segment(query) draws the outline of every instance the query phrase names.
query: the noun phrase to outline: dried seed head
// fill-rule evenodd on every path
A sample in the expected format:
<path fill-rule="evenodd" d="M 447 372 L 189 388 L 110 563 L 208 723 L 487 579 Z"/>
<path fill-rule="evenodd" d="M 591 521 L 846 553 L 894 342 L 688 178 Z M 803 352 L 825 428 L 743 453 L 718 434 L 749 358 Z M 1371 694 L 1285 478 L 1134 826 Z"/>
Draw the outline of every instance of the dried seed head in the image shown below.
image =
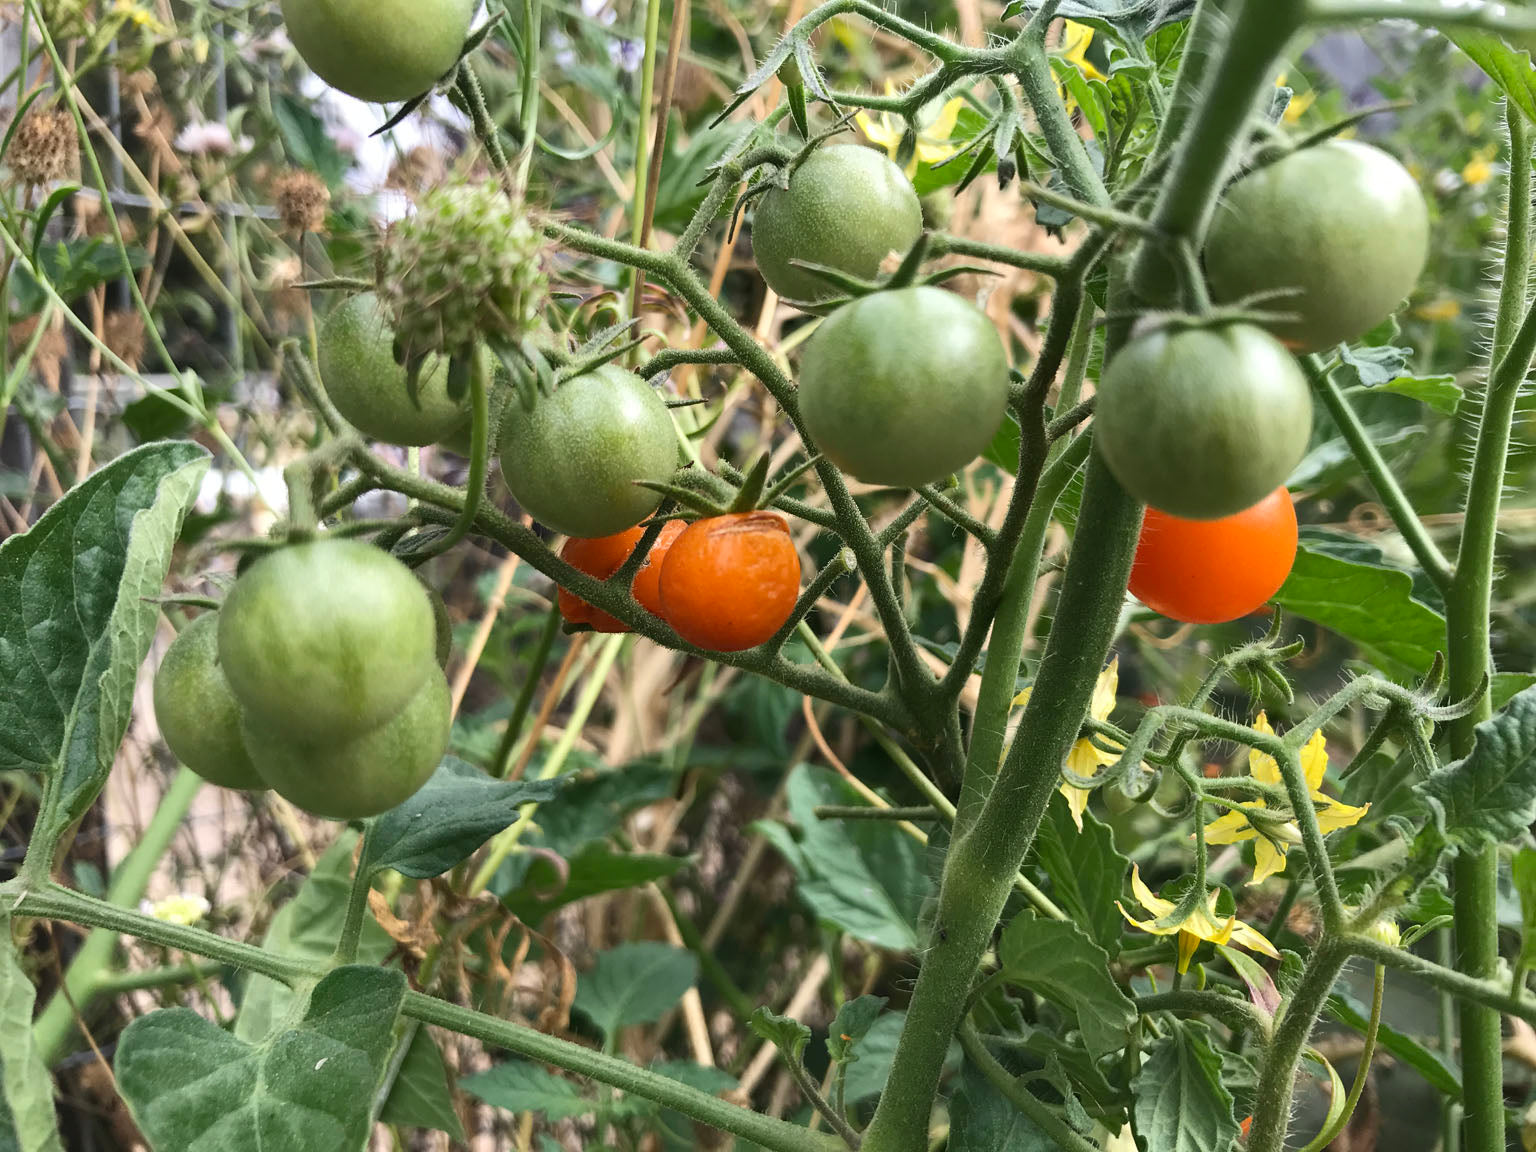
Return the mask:
<path fill-rule="evenodd" d="M 380 290 L 407 355 L 463 354 L 481 338 L 511 344 L 533 331 L 547 302 L 548 284 L 543 265 L 543 240 L 522 206 L 494 184 L 444 186 L 424 196 L 415 214 L 399 223 L 388 238 L 381 263 Z"/>
<path fill-rule="evenodd" d="M 57 106 L 42 107 L 35 105 L 28 109 L 17 126 L 5 159 L 16 179 L 23 184 L 46 184 L 78 176 L 80 165 L 79 145 L 75 124 L 67 109 Z"/>
<path fill-rule="evenodd" d="M 304 170 L 290 170 L 279 175 L 273 184 L 274 201 L 283 229 L 289 233 L 323 232 L 331 198 L 330 191 L 322 180 L 315 174 Z"/>

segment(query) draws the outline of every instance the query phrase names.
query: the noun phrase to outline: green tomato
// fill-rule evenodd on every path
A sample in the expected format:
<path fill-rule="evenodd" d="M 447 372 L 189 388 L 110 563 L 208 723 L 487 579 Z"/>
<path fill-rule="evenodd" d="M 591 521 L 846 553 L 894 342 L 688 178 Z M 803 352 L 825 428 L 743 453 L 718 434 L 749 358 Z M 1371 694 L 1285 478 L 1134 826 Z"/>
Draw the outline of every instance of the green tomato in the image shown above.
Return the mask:
<path fill-rule="evenodd" d="M 1263 309 L 1296 317 L 1269 325 L 1273 333 L 1297 351 L 1318 351 L 1358 338 L 1391 316 L 1412 292 L 1426 263 L 1430 221 L 1424 197 L 1410 173 L 1393 157 L 1374 147 L 1352 141 L 1334 140 L 1295 152 L 1238 180 L 1227 191 L 1213 221 L 1204 255 L 1212 291 L 1224 303 L 1261 293 L 1284 293 L 1260 305 Z"/>
<path fill-rule="evenodd" d="M 235 583 L 219 616 L 219 658 L 235 695 L 253 723 L 264 730 L 307 741 L 341 743 L 390 719 L 415 695 L 435 662 L 437 624 L 429 597 L 410 569 L 383 551 L 355 540 L 321 540 L 280 549 L 258 561 Z"/>
<path fill-rule="evenodd" d="M 791 176 L 787 190 L 775 188 L 762 195 L 753 217 L 752 238 L 755 260 L 766 282 L 783 298 L 804 302 L 826 301 L 840 292 L 820 277 L 791 264 L 796 260 L 823 265 L 869 281 L 875 278 L 885 258 L 892 252 L 904 255 L 920 235 L 923 225 L 922 209 L 914 188 L 900 169 L 882 153 L 857 145 L 823 147 L 812 153 Z"/>
<path fill-rule="evenodd" d="M 378 298 L 370 292 L 348 298 L 329 313 L 318 332 L 319 368 L 326 391 L 339 412 L 352 425 L 373 439 L 404 446 L 422 446 L 453 437 L 464 428 L 469 418 L 468 408 L 447 395 L 448 363 L 441 357 L 428 358 L 418 377 L 418 405 L 411 400 L 407 386 L 407 371 L 393 358 L 394 332 Z"/>
<path fill-rule="evenodd" d="M 243 790 L 260 790 L 266 787 L 247 754 L 241 738 L 240 707 L 218 662 L 218 614 L 210 612 L 199 616 L 178 634 L 164 656 L 153 682 L 154 711 L 164 740 L 178 760 L 204 779 L 222 787 Z"/>
<path fill-rule="evenodd" d="M 619 533 L 641 522 L 658 508 L 662 496 L 638 485 L 637 481 L 667 482 L 673 478 L 678 464 L 678 441 L 670 414 L 661 396 L 641 378 L 615 365 L 607 365 L 559 386 L 552 395 L 540 396 L 531 412 L 515 408 L 508 412 L 500 436 L 500 465 L 512 495 L 525 510 L 545 526 L 571 536 L 593 538 Z"/>
<path fill-rule="evenodd" d="M 992 321 L 970 302 L 939 288 L 925 286 L 873 293 L 835 311 L 807 342 L 801 365 L 799 385 L 801 412 L 816 447 L 846 472 L 867 483 L 911 488 L 935 482 L 966 466 L 990 445 L 1005 415 L 1009 367 L 1006 353 Z"/>
<path fill-rule="evenodd" d="M 1109 365 L 1100 382 L 1094 428 L 1096 447 L 1126 491 L 1145 504 L 1184 519 L 1208 520 L 1231 516 L 1252 506 L 1283 485 L 1306 451 L 1312 427 L 1312 407 L 1307 382 L 1291 353 L 1265 330 L 1243 322 L 1210 327 L 1161 328 L 1131 340 Z"/>
<path fill-rule="evenodd" d="M 307 65 L 328 84 L 358 99 L 380 103 L 410 100 L 429 91 L 455 65 L 462 51 L 477 4 L 476 0 L 281 0 L 281 9 L 290 39 Z"/>
<path fill-rule="evenodd" d="M 272 789 L 308 813 L 336 820 L 360 819 L 379 814 L 405 802 L 421 788 L 433 774 L 447 748 L 451 726 L 450 692 L 444 674 L 434 665 L 428 666 L 423 684 L 397 715 L 371 730 L 341 742 L 295 739 L 282 728 L 271 728 L 247 718 L 244 733 L 251 759 Z"/>

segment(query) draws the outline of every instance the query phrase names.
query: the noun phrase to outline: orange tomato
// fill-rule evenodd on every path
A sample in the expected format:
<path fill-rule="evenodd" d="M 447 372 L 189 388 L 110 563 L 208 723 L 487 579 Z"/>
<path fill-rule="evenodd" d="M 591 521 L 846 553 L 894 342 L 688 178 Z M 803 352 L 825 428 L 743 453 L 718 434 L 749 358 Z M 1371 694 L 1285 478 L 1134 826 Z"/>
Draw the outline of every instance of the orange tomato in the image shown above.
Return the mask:
<path fill-rule="evenodd" d="M 642 528 L 635 527 L 618 534 L 595 538 L 570 538 L 562 548 L 561 555 L 570 565 L 601 581 L 611 576 L 622 566 L 644 534 Z M 596 632 L 619 633 L 631 631 L 628 627 L 611 615 L 592 606 L 564 588 L 559 588 L 558 593 L 560 612 L 567 622 L 590 625 Z"/>
<path fill-rule="evenodd" d="M 724 652 L 742 651 L 766 642 L 791 617 L 798 595 L 802 568 L 784 517 L 771 512 L 760 511 L 702 519 L 687 527 L 672 544 L 660 571 L 659 588 L 664 617 L 684 639 L 702 649 Z"/>
<path fill-rule="evenodd" d="M 1130 591 L 1147 606 L 1165 616 L 1181 622 L 1203 624 L 1221 623 L 1245 617 L 1265 604 L 1283 585 L 1294 563 L 1298 542 L 1298 525 L 1290 496 L 1282 486 L 1253 506 L 1234 515 L 1214 520 L 1186 520 L 1151 508 L 1147 509 L 1130 581 Z"/>
<path fill-rule="evenodd" d="M 673 545 L 688 526 L 684 520 L 671 520 L 664 525 L 656 541 L 637 574 L 632 585 L 632 593 L 641 606 L 653 615 L 665 618 L 661 605 L 660 578 L 663 564 Z"/>

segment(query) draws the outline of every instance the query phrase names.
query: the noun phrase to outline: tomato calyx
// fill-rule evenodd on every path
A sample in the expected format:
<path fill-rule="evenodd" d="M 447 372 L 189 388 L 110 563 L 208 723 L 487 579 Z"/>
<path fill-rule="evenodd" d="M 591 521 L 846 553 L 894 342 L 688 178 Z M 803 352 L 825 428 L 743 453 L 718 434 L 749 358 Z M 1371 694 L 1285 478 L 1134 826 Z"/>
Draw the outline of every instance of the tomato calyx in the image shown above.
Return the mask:
<path fill-rule="evenodd" d="M 770 483 L 770 457 L 762 452 L 743 476 L 729 500 L 703 490 L 704 483 L 712 482 L 716 488 L 730 491 L 730 481 L 696 469 L 685 469 L 675 482 L 638 481 L 639 485 L 668 497 L 685 510 L 684 518 L 708 518 L 770 510 L 791 486 L 822 459 L 821 453 L 813 454 Z"/>

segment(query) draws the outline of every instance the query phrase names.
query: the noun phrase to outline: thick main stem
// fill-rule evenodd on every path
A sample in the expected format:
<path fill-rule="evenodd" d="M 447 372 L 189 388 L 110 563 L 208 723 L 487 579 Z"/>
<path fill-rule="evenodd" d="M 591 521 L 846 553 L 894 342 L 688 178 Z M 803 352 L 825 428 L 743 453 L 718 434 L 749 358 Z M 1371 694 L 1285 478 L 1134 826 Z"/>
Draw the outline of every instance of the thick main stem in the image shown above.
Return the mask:
<path fill-rule="evenodd" d="M 1492 670 L 1490 621 L 1498 520 L 1518 391 L 1530 369 L 1536 316 L 1526 312 L 1529 272 L 1531 173 L 1529 132 L 1519 111 L 1511 107 L 1507 113 L 1511 147 L 1508 220 L 1510 261 L 1505 268 L 1495 332 L 1494 359 L 1486 391 L 1465 508 L 1465 524 L 1447 607 L 1449 691 L 1454 699 L 1475 693 Z M 1463 1069 L 1464 1147 L 1468 1152 L 1502 1152 L 1505 1145 L 1502 1038 L 1499 1013 L 1464 1000 L 1457 1008 Z M 1486 980 L 1497 975 L 1499 959 L 1497 904 L 1498 859 L 1496 846 L 1458 856 L 1453 872 L 1455 942 L 1458 968 L 1469 976 Z M 1476 725 L 1492 715 L 1486 692 L 1471 713 L 1450 725 L 1451 753 L 1459 758 L 1472 751 Z"/>
<path fill-rule="evenodd" d="M 1283 1152 L 1297 1068 L 1317 1017 L 1349 955 L 1347 948 L 1324 940 L 1312 954 L 1299 984 L 1285 1007 L 1262 1065 L 1255 1100 L 1255 1114 L 1248 1145 L 1249 1152 Z"/>

